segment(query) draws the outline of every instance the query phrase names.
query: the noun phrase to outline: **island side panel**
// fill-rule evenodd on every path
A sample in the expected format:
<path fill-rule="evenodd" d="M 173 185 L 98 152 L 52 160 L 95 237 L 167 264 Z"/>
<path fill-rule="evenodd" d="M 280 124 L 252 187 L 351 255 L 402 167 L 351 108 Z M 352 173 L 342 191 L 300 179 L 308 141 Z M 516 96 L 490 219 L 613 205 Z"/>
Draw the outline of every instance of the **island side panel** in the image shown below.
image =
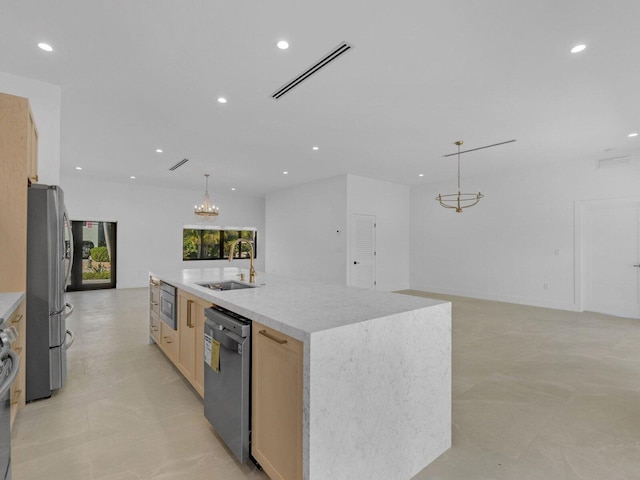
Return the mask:
<path fill-rule="evenodd" d="M 308 432 L 308 461 L 305 470 L 307 480 L 331 479 L 409 479 L 451 447 L 451 303 L 444 303 L 439 305 L 315 333 L 310 336 L 308 383 L 309 389 Z"/>

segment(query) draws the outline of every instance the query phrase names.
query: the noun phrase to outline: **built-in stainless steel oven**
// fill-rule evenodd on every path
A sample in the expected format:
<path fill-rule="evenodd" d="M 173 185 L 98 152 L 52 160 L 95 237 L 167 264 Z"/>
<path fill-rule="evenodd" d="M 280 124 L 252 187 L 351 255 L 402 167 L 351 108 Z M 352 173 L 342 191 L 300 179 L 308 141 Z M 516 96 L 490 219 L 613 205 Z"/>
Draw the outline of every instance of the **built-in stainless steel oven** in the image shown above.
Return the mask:
<path fill-rule="evenodd" d="M 176 287 L 164 282 L 160 282 L 160 318 L 173 329 L 177 331 L 177 302 Z"/>

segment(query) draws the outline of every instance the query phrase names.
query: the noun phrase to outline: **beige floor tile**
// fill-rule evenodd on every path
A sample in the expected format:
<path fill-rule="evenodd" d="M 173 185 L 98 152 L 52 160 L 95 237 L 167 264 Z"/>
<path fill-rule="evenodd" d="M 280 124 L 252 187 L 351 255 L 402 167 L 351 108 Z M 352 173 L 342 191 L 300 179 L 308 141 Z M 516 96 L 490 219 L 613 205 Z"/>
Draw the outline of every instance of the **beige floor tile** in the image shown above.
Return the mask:
<path fill-rule="evenodd" d="M 453 406 L 453 447 L 414 477 L 421 480 L 638 480 L 640 473 L 640 322 L 598 314 L 570 312 L 417 292 L 409 293 L 453 301 Z M 67 325 L 76 332 L 76 340 L 69 353 L 69 375 L 65 387 L 49 399 L 30 403 L 18 416 L 13 433 L 13 458 L 14 480 L 218 480 L 267 479 L 253 464 L 239 465 L 202 415 L 202 401 L 155 345 L 148 343 L 147 323 L 148 291 L 144 289 L 75 292 L 69 295 L 76 308 Z"/>

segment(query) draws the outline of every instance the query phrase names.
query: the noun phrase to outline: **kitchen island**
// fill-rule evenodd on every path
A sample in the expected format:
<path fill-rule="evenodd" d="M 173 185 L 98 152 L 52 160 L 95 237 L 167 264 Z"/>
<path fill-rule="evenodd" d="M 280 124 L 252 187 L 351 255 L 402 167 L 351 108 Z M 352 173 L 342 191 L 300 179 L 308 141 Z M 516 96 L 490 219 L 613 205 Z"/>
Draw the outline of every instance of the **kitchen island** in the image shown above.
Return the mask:
<path fill-rule="evenodd" d="M 229 310 L 303 343 L 302 378 L 302 477 L 308 480 L 337 479 L 410 479 L 451 446 L 451 306 L 449 302 L 336 285 L 302 281 L 261 273 L 256 280 L 258 287 L 238 290 L 214 291 L 196 284 L 202 282 L 216 282 L 239 279 L 238 274 L 246 271 L 234 267 L 205 269 L 188 269 L 165 274 L 153 272 L 152 276 L 194 296 Z"/>

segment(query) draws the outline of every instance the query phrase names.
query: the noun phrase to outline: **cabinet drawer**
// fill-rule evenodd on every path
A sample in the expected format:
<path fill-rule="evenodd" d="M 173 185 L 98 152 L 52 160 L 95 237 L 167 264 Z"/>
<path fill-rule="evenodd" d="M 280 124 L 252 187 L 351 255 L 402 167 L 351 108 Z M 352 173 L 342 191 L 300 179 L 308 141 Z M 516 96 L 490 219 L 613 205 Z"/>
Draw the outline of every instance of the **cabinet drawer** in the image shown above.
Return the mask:
<path fill-rule="evenodd" d="M 177 362 L 179 351 L 179 342 L 178 331 L 174 330 L 162 321 L 160 323 L 160 332 L 161 336 L 160 341 L 160 345 L 170 359 Z"/>
<path fill-rule="evenodd" d="M 150 304 L 150 311 L 157 315 L 159 314 L 160 294 L 160 282 L 158 278 L 151 277 L 149 286 Z"/>
<path fill-rule="evenodd" d="M 161 328 L 160 321 L 157 315 L 152 314 L 150 316 L 150 336 L 157 342 L 155 343 L 160 343 L 161 333 Z"/>

